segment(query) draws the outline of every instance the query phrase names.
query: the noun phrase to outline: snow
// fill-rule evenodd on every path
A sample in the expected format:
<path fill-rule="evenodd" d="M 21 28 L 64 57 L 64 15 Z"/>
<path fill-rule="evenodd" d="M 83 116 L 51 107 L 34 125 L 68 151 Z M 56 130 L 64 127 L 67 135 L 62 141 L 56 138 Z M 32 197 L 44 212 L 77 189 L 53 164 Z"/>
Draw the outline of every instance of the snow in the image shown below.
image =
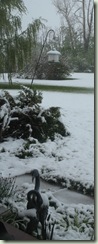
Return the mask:
<path fill-rule="evenodd" d="M 42 206 L 47 206 L 48 208 L 49 204 L 48 198 L 46 194 L 43 193 L 41 194 L 43 202 Z"/>
<path fill-rule="evenodd" d="M 36 210 L 34 209 L 28 209 L 26 210 L 22 209 L 24 210 L 20 210 L 19 209 L 18 214 L 20 217 L 26 217 L 24 216 L 31 217 L 36 217 Z"/>
<path fill-rule="evenodd" d="M 87 87 L 93 88 L 94 86 L 94 73 L 72 73 L 70 76 L 70 78 L 72 78 L 75 80 L 61 80 L 55 81 L 57 80 L 40 80 L 36 79 L 34 80 L 34 84 L 47 85 L 66 86 Z M 31 79 L 22 79 L 21 77 L 21 79 L 13 77 L 13 82 L 19 83 L 30 84 L 31 84 Z M 1 75 L 0 83 L 1 82 L 8 82 L 7 74 L 5 74 L 4 81 Z"/>
<path fill-rule="evenodd" d="M 51 54 L 60 55 L 62 54 L 54 48 L 54 49 L 47 52 L 47 54 Z"/>
<path fill-rule="evenodd" d="M 8 102 L 7 102 L 5 98 L 3 99 L 2 97 L 3 102 L 2 100 L 3 104 L 3 105 L 0 106 L 0 120 L 2 121 L 3 118 L 3 122 L 2 129 L 4 129 L 5 128 L 9 120 L 10 106 Z M 2 94 L 3 96 L 3 93 Z"/>
<path fill-rule="evenodd" d="M 43 96 L 42 105 L 44 108 L 48 108 L 51 106 L 56 106 L 61 108 L 61 118 L 66 127 L 71 134 L 71 136 L 63 138 L 57 135 L 54 141 L 49 140 L 41 145 L 37 140 L 35 144 L 31 145 L 30 150 L 33 151 L 33 157 L 22 159 L 15 156 L 19 150 L 23 149 L 25 141 L 22 139 L 15 140 L 11 138 L 4 142 L 0 146 L 0 170 L 3 177 L 11 176 L 15 176 L 23 174 L 29 172 L 35 168 L 39 170 L 42 175 L 44 179 L 54 179 L 55 182 L 57 177 L 66 179 L 68 185 L 70 179 L 78 181 L 87 187 L 94 186 L 94 95 L 90 94 L 47 92 L 43 91 Z M 52 207 L 48 207 L 51 214 L 52 212 L 52 218 L 57 221 L 55 228 L 54 235 L 54 240 L 90 240 L 92 234 L 92 230 L 90 226 L 85 224 L 86 221 L 91 221 L 93 216 L 94 206 L 92 205 L 86 205 L 80 204 L 71 206 L 62 204 L 58 201 L 59 204 L 56 210 Z M 35 80 L 34 83 L 58 85 L 92 87 L 94 86 L 94 74 L 82 74 L 76 73 L 71 75 L 78 80 L 62 81 L 53 81 Z M 74 216 L 78 211 L 78 219 L 79 223 L 75 227 L 73 224 L 73 218 L 69 218 L 70 214 Z M 17 208 L 21 210 L 26 207 L 26 202 L 22 203 L 17 202 Z M 19 79 L 14 78 L 13 80 L 20 82 L 29 82 L 29 80 Z M 28 184 L 24 186 L 21 190 L 25 188 L 27 192 L 30 186 L 32 190 L 32 185 Z M 10 92 L 13 96 L 17 95 L 18 91 L 10 90 Z M 69 220 L 69 225 L 70 226 L 66 227 L 66 215 Z M 52 195 L 51 192 L 46 192 L 47 196 Z M 80 230 L 84 228 L 84 231 Z"/>

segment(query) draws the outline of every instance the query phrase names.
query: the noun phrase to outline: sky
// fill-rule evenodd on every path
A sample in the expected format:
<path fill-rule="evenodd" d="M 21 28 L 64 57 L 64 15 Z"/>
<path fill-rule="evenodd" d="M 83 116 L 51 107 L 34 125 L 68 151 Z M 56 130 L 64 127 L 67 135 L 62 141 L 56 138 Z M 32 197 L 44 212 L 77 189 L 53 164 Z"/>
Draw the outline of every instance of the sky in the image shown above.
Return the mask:
<path fill-rule="evenodd" d="M 26 29 L 27 25 L 31 22 L 32 22 L 32 19 L 35 19 L 41 17 L 47 20 L 46 25 L 50 28 L 59 28 L 60 24 L 60 17 L 57 13 L 57 11 L 55 7 L 52 2 L 52 0 L 24 0 L 25 5 L 27 8 L 28 12 L 25 16 L 24 14 L 22 19 L 23 23 L 23 29 Z"/>

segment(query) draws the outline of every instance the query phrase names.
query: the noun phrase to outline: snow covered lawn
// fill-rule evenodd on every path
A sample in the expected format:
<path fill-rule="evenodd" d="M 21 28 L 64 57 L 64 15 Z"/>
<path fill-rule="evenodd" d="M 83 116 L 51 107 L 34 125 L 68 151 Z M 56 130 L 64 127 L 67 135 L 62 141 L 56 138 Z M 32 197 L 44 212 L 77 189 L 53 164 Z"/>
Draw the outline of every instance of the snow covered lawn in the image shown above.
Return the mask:
<path fill-rule="evenodd" d="M 69 186 L 70 180 L 77 182 L 79 182 L 87 188 L 94 187 L 94 98 L 92 94 L 87 95 L 85 94 L 75 94 L 61 93 L 43 92 L 43 99 L 42 106 L 46 108 L 53 106 L 57 106 L 61 107 L 62 120 L 67 128 L 71 134 L 71 136 L 64 138 L 57 136 L 54 142 L 49 140 L 45 143 L 41 144 L 38 142 L 29 149 L 33 151 L 34 158 L 20 159 L 15 157 L 14 153 L 17 154 L 17 150 L 22 150 L 24 142 L 23 140 L 14 140 L 10 138 L 8 142 L 1 143 L 1 152 L 4 147 L 6 152 L 0 154 L 1 160 L 1 171 L 3 175 L 10 174 L 15 175 L 27 172 L 33 168 L 37 168 L 40 169 L 43 178 L 47 180 L 54 180 L 55 183 L 58 179 L 63 178 L 63 181 L 67 181 L 67 186 Z"/>
<path fill-rule="evenodd" d="M 67 78 L 70 80 L 40 80 L 36 79 L 34 80 L 34 84 L 46 85 L 61 86 L 71 86 L 76 87 L 74 86 L 79 87 L 86 87 L 93 88 L 94 86 L 94 73 L 73 73 Z M 31 79 L 26 79 L 18 78 L 14 76 L 13 78 L 13 82 L 28 84 L 31 84 Z M 2 74 L 0 77 L 0 82 L 8 82 L 8 77 L 6 73 L 3 80 Z M 73 78 L 73 80 L 72 80 L 69 78 Z"/>
<path fill-rule="evenodd" d="M 47 108 L 51 106 L 57 106 L 61 108 L 62 120 L 67 128 L 71 134 L 71 136 L 63 138 L 57 135 L 53 142 L 49 140 L 45 143 L 41 144 L 38 142 L 32 145 L 30 149 L 33 153 L 33 157 L 22 159 L 16 156 L 20 150 L 24 147 L 25 141 L 21 139 L 19 140 L 14 140 L 10 138 L 5 142 L 1 143 L 0 148 L 0 170 L 3 177 L 5 177 L 9 175 L 14 176 L 20 175 L 30 171 L 35 168 L 39 170 L 42 177 L 47 180 L 51 180 L 55 182 L 61 181 L 62 185 L 69 187 L 72 182 L 76 182 L 81 184 L 86 189 L 94 189 L 94 94 L 83 94 L 43 92 L 43 99 L 42 106 Z M 93 211 L 93 205 L 75 205 L 71 207 L 62 205 L 59 201 L 57 210 L 50 206 L 50 212 L 52 212 L 53 218 L 57 220 L 55 232 L 54 236 L 54 240 L 89 240 L 92 238 L 93 234 L 92 224 L 94 220 Z M 88 74 L 88 77 L 90 77 L 90 84 L 93 84 L 93 78 L 92 74 Z M 14 96 L 19 91 L 10 91 Z M 75 224 L 73 216 L 76 216 L 77 224 Z M 70 83 L 75 81 L 66 81 Z M 25 205 L 23 202 L 23 209 Z M 20 205 L 22 206 L 22 201 Z M 67 220 L 69 221 L 67 224 Z"/>

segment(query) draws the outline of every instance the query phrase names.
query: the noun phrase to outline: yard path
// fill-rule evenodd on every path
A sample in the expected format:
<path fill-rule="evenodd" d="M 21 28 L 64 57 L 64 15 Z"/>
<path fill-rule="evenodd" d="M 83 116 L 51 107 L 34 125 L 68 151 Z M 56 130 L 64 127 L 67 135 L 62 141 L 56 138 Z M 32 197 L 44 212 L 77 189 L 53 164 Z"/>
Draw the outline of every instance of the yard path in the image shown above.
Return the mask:
<path fill-rule="evenodd" d="M 94 204 L 94 199 L 92 197 L 85 195 L 82 194 L 71 190 L 67 190 L 69 189 L 63 188 L 63 189 L 59 186 L 51 184 L 41 179 L 40 182 L 40 186 L 41 190 L 48 190 L 46 191 L 50 190 L 53 194 L 53 196 L 61 202 L 63 202 L 65 204 L 82 204 L 89 205 Z M 31 175 L 29 174 L 24 174 L 26 175 L 17 176 L 16 181 L 16 185 L 19 186 L 23 184 L 24 183 L 28 183 L 32 184 L 32 182 Z"/>

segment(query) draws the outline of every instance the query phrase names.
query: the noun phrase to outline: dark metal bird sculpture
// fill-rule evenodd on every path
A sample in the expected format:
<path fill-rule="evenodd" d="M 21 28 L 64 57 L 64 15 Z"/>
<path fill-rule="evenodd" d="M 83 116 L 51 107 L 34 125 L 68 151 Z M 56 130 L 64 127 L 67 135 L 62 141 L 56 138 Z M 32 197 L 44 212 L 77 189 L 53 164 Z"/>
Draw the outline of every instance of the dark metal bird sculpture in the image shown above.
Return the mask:
<path fill-rule="evenodd" d="M 30 227 L 30 223 L 32 222 L 33 229 L 34 227 L 33 225 L 35 224 L 35 228 L 36 230 L 39 222 L 40 222 L 42 226 L 42 237 L 45 241 L 46 237 L 46 220 L 48 213 L 49 202 L 48 201 L 47 196 L 44 196 L 46 195 L 39 192 L 40 188 L 40 176 L 38 170 L 34 169 L 31 173 L 32 173 L 32 181 L 33 181 L 35 177 L 35 186 L 34 190 L 29 191 L 27 194 L 27 201 L 28 199 L 27 205 L 27 209 L 34 209 L 35 207 L 36 211 L 36 221 L 34 217 L 34 223 L 32 218 L 30 218 L 30 222 L 28 224 L 27 228 L 27 232 L 29 231 Z M 30 235 L 30 232 L 29 233 Z"/>
<path fill-rule="evenodd" d="M 40 178 L 39 171 L 36 169 L 35 169 L 31 171 L 32 179 L 32 183 L 35 178 L 35 186 L 34 190 L 39 191 L 40 189 Z"/>
<path fill-rule="evenodd" d="M 7 232 L 5 225 L 4 226 L 3 222 L 0 221 L 0 240 L 15 240 L 15 238 Z"/>

